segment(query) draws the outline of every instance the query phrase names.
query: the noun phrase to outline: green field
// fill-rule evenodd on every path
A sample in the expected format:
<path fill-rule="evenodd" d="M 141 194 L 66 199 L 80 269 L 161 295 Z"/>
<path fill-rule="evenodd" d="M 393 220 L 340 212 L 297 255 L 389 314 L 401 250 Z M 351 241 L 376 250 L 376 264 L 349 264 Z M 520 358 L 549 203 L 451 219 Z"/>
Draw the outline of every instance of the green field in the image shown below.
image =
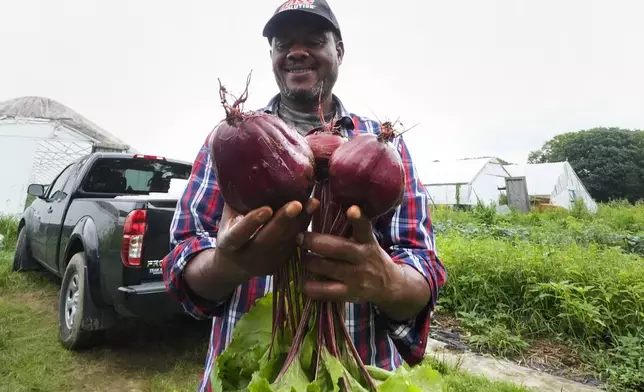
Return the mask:
<path fill-rule="evenodd" d="M 601 205 L 597 214 L 591 215 L 579 207 L 570 212 L 554 211 L 501 215 L 493 209 L 481 207 L 468 211 L 432 207 L 439 255 L 447 266 L 449 277 L 439 300 L 438 315 L 456 319 L 465 333 L 465 340 L 470 347 L 499 356 L 519 359 L 539 343 L 558 344 L 573 350 L 584 368 L 589 370 L 612 391 L 642 391 L 644 383 L 644 205 L 613 204 Z M 193 391 L 202 371 L 210 324 L 186 319 L 163 325 L 134 324 L 114 333 L 107 345 L 80 353 L 68 353 L 58 344 L 56 315 L 58 280 L 43 273 L 12 273 L 10 268 L 16 236 L 15 222 L 0 218 L 0 231 L 5 237 L 5 248 L 0 253 L 0 390 L 15 391 L 102 390 Z M 438 363 L 432 364 L 445 375 L 447 390 L 517 391 L 522 389 L 467 375 Z"/>
<path fill-rule="evenodd" d="M 210 323 L 183 319 L 160 325 L 149 325 L 141 323 L 128 324 L 110 334 L 103 346 L 77 353 L 66 351 L 57 341 L 57 300 L 59 280 L 45 273 L 30 272 L 16 273 L 10 271 L 16 235 L 15 222 L 0 218 L 0 233 L 5 234 L 5 249 L 0 251 L 0 348 L 0 392 L 55 391 L 194 391 L 203 371 Z M 428 358 L 426 363 L 442 374 L 443 384 L 442 391 L 451 392 L 463 391 L 484 392 L 528 392 L 524 388 L 501 382 L 492 382 L 482 377 L 466 374 L 447 364 Z"/>
<path fill-rule="evenodd" d="M 571 213 L 555 210 L 525 214 L 516 213 L 501 215 L 491 208 L 480 207 L 468 212 L 434 207 L 433 215 L 439 252 L 447 266 L 449 277 L 439 302 L 439 313 L 456 315 L 467 334 L 468 345 L 484 351 L 506 356 L 519 356 L 528 350 L 531 344 L 545 340 L 563 344 L 577 351 L 581 359 L 611 390 L 634 391 L 644 389 L 644 203 L 634 206 L 623 203 L 600 205 L 600 210 L 593 216 L 577 206 Z"/>

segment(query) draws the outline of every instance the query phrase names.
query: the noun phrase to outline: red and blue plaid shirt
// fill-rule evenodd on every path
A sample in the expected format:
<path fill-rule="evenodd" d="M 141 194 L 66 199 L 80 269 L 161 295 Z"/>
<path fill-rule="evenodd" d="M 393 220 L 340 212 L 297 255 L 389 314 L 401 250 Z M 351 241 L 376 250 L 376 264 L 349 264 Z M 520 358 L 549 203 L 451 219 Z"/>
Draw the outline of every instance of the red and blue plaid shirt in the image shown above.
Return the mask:
<path fill-rule="evenodd" d="M 369 303 L 347 303 L 345 316 L 348 329 L 360 356 L 365 363 L 387 369 L 393 369 L 401 365 L 403 360 L 411 365 L 421 361 L 425 354 L 430 325 L 430 318 L 441 289 L 447 278 L 445 267 L 437 256 L 427 196 L 402 137 L 397 137 L 394 144 L 401 156 L 407 180 L 403 202 L 396 210 L 378 220 L 374 226 L 374 232 L 381 246 L 388 251 L 394 262 L 408 264 L 420 272 L 425 278 L 431 290 L 431 301 L 415 318 L 402 322 L 393 321 L 378 311 L 377 307 Z M 178 204 L 171 227 L 171 252 L 163 259 L 163 276 L 167 290 L 181 302 L 187 312 L 197 319 L 212 318 L 212 327 L 204 373 L 198 391 L 211 391 L 210 376 L 216 356 L 222 352 L 230 341 L 235 324 L 252 306 L 256 300 L 272 291 L 272 276 L 257 277 L 239 286 L 223 301 L 210 307 L 205 307 L 187 292 L 183 276 L 184 267 L 197 252 L 216 246 L 216 238 L 224 201 L 219 190 L 209 151 L 209 142 L 211 133 L 197 155 L 188 184 Z M 345 134 L 349 138 L 361 133 L 380 133 L 379 123 L 356 115 L 347 111 L 339 100 L 334 95 Z M 269 113 L 277 113 L 278 95 L 263 110 Z"/>

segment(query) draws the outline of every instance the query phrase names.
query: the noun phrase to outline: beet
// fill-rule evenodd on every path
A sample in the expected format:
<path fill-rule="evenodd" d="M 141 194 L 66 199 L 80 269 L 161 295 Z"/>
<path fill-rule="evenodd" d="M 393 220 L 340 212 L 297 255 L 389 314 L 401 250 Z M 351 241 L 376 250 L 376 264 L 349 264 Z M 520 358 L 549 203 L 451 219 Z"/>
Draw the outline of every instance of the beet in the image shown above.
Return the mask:
<path fill-rule="evenodd" d="M 318 181 L 322 181 L 328 177 L 328 170 L 330 157 L 336 149 L 347 141 L 339 132 L 326 130 L 322 128 L 318 128 L 311 131 L 307 134 L 305 138 L 312 150 L 315 158 L 315 164 L 316 178 Z"/>
<path fill-rule="evenodd" d="M 330 190 L 336 200 L 345 209 L 356 204 L 369 218 L 376 218 L 392 210 L 401 204 L 404 192 L 405 174 L 401 158 L 391 142 L 394 137 L 393 127 L 388 123 L 384 123 L 382 131 L 378 135 L 370 134 L 360 134 L 338 148 L 332 155 L 329 166 L 329 180 Z"/>
<path fill-rule="evenodd" d="M 227 90 L 220 84 L 220 94 L 227 117 L 217 125 L 211 143 L 211 151 L 214 168 L 223 198 L 233 209 L 242 214 L 264 206 L 270 206 L 275 212 L 288 202 L 295 200 L 299 201 L 304 205 L 310 196 L 315 182 L 315 165 L 313 152 L 304 137 L 277 116 L 261 112 L 244 113 L 239 107 L 247 98 L 249 76 L 245 92 L 230 106 L 226 101 Z"/>

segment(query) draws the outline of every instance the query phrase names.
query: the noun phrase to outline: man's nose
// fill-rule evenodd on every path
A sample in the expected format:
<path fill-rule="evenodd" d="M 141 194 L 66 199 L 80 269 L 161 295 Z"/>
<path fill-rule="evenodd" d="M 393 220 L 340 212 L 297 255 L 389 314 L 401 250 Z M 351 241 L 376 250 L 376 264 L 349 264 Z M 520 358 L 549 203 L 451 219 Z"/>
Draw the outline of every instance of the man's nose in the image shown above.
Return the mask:
<path fill-rule="evenodd" d="M 309 57 L 309 54 L 306 47 L 305 46 L 298 43 L 292 45 L 288 54 L 288 58 L 291 60 L 300 60 Z"/>

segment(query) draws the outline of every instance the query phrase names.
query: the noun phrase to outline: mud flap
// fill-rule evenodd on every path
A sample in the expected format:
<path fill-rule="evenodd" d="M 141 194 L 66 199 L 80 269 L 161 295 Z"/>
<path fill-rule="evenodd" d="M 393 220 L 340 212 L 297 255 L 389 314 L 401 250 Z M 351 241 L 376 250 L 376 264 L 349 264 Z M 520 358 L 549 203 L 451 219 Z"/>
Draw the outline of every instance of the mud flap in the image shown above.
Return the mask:
<path fill-rule="evenodd" d="M 91 331 L 105 330 L 110 328 L 116 324 L 116 314 L 113 308 L 101 308 L 97 307 L 91 297 L 90 290 L 86 289 L 84 292 L 84 300 L 83 319 L 81 325 L 82 330 Z M 90 287 L 90 285 L 88 277 L 89 275 L 87 266 L 84 266 L 84 283 L 86 288 Z"/>

